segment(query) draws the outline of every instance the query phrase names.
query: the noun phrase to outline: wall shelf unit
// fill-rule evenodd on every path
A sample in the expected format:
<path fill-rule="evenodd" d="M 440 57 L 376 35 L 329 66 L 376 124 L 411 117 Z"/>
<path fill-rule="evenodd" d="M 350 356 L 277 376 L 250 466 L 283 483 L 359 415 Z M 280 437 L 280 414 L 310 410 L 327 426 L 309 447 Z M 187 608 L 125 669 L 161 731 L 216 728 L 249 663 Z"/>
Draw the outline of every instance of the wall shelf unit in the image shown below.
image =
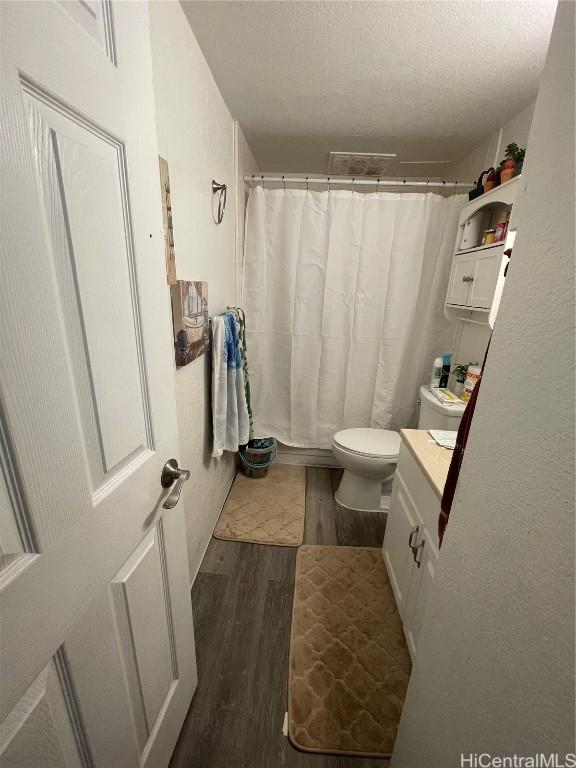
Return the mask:
<path fill-rule="evenodd" d="M 513 230 L 512 209 L 520 189 L 520 175 L 473 200 L 463 207 L 460 217 L 444 311 L 446 317 L 451 320 L 493 326 L 494 321 L 503 286 L 504 272 L 509 258 L 503 254 L 509 245 L 509 237 Z M 482 225 L 478 230 L 478 240 L 485 229 L 492 228 L 503 214 L 508 214 L 510 218 L 507 239 L 485 245 L 476 244 L 470 247 L 460 248 L 466 224 L 474 217 L 480 218 Z M 471 228 L 469 228 L 466 237 L 469 241 Z"/>

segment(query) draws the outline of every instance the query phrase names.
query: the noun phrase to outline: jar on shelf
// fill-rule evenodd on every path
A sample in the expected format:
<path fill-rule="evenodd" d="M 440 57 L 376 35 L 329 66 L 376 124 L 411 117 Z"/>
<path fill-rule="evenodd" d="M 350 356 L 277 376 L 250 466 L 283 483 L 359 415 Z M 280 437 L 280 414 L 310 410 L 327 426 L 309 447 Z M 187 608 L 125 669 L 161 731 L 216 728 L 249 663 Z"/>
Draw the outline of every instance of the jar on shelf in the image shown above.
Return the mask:
<path fill-rule="evenodd" d="M 482 240 L 482 245 L 486 245 L 493 244 L 496 239 L 496 232 L 495 228 L 491 228 L 486 230 L 483 235 Z"/>

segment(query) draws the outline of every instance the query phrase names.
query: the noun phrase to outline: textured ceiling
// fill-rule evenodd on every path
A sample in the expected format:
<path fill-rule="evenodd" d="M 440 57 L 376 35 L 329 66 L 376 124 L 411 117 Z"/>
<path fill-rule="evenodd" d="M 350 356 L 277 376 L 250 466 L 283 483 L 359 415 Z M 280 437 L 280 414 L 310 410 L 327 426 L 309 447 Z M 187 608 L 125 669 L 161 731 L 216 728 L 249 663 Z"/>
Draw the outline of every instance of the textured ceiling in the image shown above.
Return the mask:
<path fill-rule="evenodd" d="M 556 5 L 555 0 L 501 2 L 497 0 L 339 2 L 214 0 L 210 2 L 183 0 L 182 5 L 232 115 L 239 121 L 263 171 L 323 173 L 327 169 L 328 151 L 397 152 L 400 160 L 459 160 L 534 98 L 544 61 Z M 400 166 L 397 172 L 408 176 L 421 170 L 418 166 Z"/>

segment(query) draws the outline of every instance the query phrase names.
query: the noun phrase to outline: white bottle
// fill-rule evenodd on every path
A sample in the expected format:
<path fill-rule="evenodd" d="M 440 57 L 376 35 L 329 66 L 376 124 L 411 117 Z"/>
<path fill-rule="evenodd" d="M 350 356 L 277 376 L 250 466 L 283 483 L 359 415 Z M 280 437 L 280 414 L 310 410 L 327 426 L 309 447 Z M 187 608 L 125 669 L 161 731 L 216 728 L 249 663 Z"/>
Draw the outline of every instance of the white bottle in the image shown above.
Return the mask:
<path fill-rule="evenodd" d="M 439 388 L 442 374 L 443 365 L 443 361 L 442 357 L 438 357 L 434 360 L 432 374 L 430 385 L 431 388 Z"/>

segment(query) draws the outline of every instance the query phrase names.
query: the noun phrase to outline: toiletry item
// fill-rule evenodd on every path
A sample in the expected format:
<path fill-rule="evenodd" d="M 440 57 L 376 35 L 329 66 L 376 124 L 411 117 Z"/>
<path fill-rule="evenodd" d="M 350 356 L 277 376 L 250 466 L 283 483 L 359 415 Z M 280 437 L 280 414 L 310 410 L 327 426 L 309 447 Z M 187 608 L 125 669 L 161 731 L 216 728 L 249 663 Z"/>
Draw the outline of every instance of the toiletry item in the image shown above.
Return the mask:
<path fill-rule="evenodd" d="M 440 381 L 440 387 L 445 389 L 448 385 L 449 378 L 451 365 L 452 353 L 447 353 L 442 356 L 443 365 L 442 366 L 442 373 Z"/>
<path fill-rule="evenodd" d="M 496 230 L 493 228 L 487 229 L 484 233 L 482 240 L 482 244 L 485 245 L 493 244 L 495 241 L 495 234 Z"/>
<path fill-rule="evenodd" d="M 434 361 L 430 385 L 431 389 L 438 388 L 440 387 L 441 375 L 442 377 L 443 360 L 441 357 L 437 357 Z"/>
<path fill-rule="evenodd" d="M 506 235 L 507 227 L 507 222 L 497 224 L 495 231 L 495 242 L 500 242 L 504 240 Z"/>
<path fill-rule="evenodd" d="M 467 371 L 464 388 L 461 394 L 461 399 L 466 402 L 470 399 L 471 394 L 479 379 L 481 374 L 481 366 L 477 365 L 469 365 Z"/>
<path fill-rule="evenodd" d="M 510 213 L 509 211 L 500 215 L 496 223 L 495 230 L 495 242 L 499 242 L 505 239 L 508 227 Z"/>

